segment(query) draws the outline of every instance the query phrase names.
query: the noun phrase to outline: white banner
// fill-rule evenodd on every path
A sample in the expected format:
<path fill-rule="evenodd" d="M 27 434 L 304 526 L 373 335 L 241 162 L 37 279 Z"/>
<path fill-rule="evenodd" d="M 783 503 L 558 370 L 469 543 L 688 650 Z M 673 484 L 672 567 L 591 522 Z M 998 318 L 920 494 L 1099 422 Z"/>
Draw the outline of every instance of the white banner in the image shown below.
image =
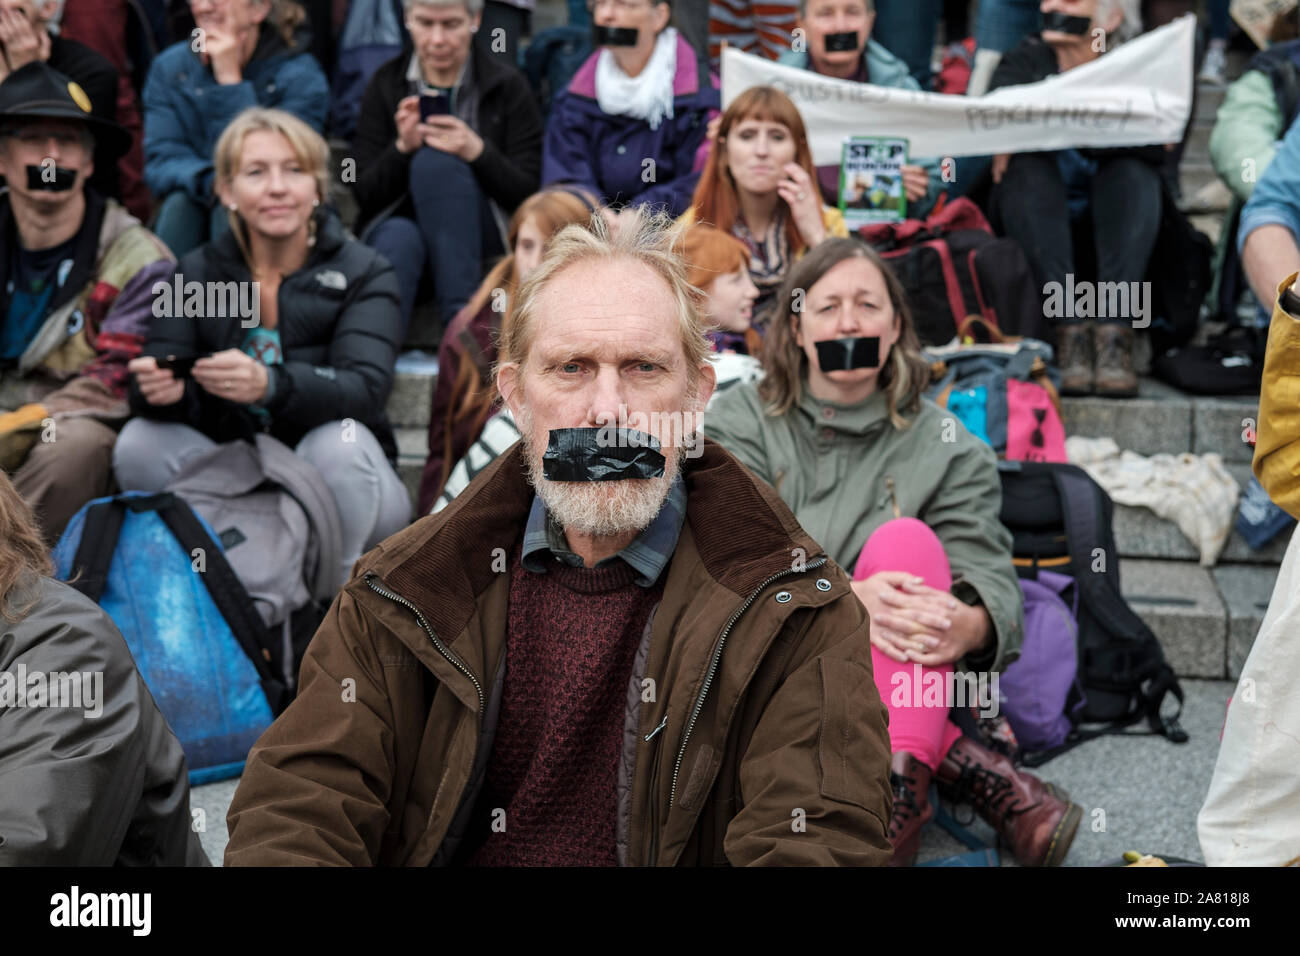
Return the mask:
<path fill-rule="evenodd" d="M 727 48 L 722 56 L 722 98 L 724 109 L 744 90 L 756 85 L 771 85 L 787 93 L 798 106 L 808 130 L 815 164 L 839 164 L 844 140 L 851 135 L 898 136 L 909 138 L 912 157 L 962 156 L 1086 147 L 1116 147 L 1179 142 L 1191 108 L 1195 18 L 1189 14 L 1128 42 L 1090 62 L 1037 83 L 1002 88 L 977 98 L 892 89 L 831 78 Z"/>

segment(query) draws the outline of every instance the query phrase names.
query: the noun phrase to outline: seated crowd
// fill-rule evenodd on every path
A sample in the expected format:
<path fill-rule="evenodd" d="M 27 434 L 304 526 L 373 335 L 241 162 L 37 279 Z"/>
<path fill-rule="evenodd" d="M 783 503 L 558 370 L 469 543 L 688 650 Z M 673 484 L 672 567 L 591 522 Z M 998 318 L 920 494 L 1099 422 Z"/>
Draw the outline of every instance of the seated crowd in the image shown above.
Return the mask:
<path fill-rule="evenodd" d="M 895 702 L 898 682 L 1002 670 L 1019 656 L 1025 622 L 992 447 L 963 428 L 939 442 L 946 414 L 924 394 L 931 374 L 900 278 L 844 221 L 838 165 L 817 165 L 798 106 L 776 86 L 751 86 L 723 108 L 710 44 L 669 0 L 586 0 L 594 47 L 545 115 L 525 75 L 483 41 L 487 22 L 522 24 L 521 5 L 468 0 L 403 0 L 407 45 L 368 80 L 341 177 L 359 212 L 346 224 L 335 207 L 327 129 L 331 82 L 310 49 L 313 25 L 295 0 L 188 0 L 196 32 L 169 38 L 137 92 L 109 56 L 52 31 L 54 2 L 0 0 L 0 580 L 4 669 L 23 659 L 53 670 L 96 660 L 116 687 L 110 746 L 83 767 L 114 799 L 92 800 L 69 761 L 43 760 L 41 748 L 87 747 L 85 724 L 24 713 L 0 759 L 0 780 L 20 780 L 27 820 L 4 808 L 0 862 L 201 863 L 189 825 L 184 760 L 108 616 L 51 575 L 48 551 L 87 502 L 120 491 L 165 491 L 192 462 L 222 445 L 269 434 L 319 471 L 339 510 L 338 596 L 303 657 L 297 696 L 253 748 L 229 814 L 228 864 L 910 864 L 934 811 L 929 787 L 972 804 L 1022 865 L 1059 865 L 1083 813 L 1066 795 L 967 734 L 940 707 Z M 992 155 L 986 208 L 997 230 L 1020 243 L 1039 287 L 1090 266 L 1100 282 L 1144 279 L 1166 207 L 1166 145 Z M 905 90 L 928 88 L 931 38 L 871 0 L 715 1 L 711 32 L 826 77 Z M 1271 86 L 1248 76 L 1260 128 L 1216 135 L 1213 147 L 1233 174 L 1240 143 L 1282 141 L 1257 188 L 1244 190 L 1235 250 L 1260 307 L 1270 308 L 1300 267 L 1300 104 L 1274 104 Z M 1026 25 L 991 74 L 991 88 L 1036 82 L 1082 65 L 1140 30 L 1127 0 L 1042 0 L 1043 30 Z M 431 302 L 442 326 L 424 469 L 413 513 L 385 406 L 414 313 Z M 1130 323 L 1063 320 L 1053 330 L 1064 392 L 1129 397 L 1138 391 Z M 937 157 L 912 157 L 900 170 L 910 217 L 924 219 L 951 193 Z M 878 340 L 875 362 L 828 366 L 831 340 Z M 218 309 L 181 302 L 188 284 L 253 290 Z M 769 14 L 805 43 L 774 50 Z M 339 676 L 355 679 L 354 702 L 340 701 Z M 657 444 L 623 447 L 639 431 Z"/>

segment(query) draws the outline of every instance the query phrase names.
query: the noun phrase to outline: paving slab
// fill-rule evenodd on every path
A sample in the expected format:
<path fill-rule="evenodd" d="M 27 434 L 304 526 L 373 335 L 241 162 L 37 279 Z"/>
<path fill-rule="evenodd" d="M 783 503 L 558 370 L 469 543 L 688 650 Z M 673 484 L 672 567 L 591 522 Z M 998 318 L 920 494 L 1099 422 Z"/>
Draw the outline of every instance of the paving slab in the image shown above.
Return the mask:
<path fill-rule="evenodd" d="M 1083 810 L 1082 821 L 1063 866 L 1098 866 L 1116 862 L 1127 849 L 1203 862 L 1196 830 L 1196 817 L 1207 793 L 1217 754 L 1227 701 L 1236 686 L 1230 681 L 1181 680 L 1186 699 L 1180 720 L 1190 739 L 1186 744 L 1174 744 L 1161 737 L 1147 734 L 1106 736 L 1084 743 L 1032 772 L 1063 789 Z M 924 832 L 918 863 L 962 853 L 966 848 L 933 823 Z M 969 829 L 991 844 L 995 835 L 981 820 Z M 1002 865 L 1016 865 L 1007 852 L 1002 852 Z"/>

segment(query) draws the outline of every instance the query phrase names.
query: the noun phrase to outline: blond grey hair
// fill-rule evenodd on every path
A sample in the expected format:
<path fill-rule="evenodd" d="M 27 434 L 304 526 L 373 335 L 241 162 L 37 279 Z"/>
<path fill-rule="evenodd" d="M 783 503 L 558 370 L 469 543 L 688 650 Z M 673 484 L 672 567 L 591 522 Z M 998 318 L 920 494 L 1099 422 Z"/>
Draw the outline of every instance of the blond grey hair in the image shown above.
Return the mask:
<path fill-rule="evenodd" d="M 538 303 L 543 292 L 558 275 L 570 267 L 583 262 L 635 261 L 648 267 L 668 285 L 676 307 L 679 331 L 692 389 L 698 383 L 700 366 L 707 363 L 711 352 L 698 302 L 698 291 L 688 283 L 686 263 L 675 250 L 680 247 L 680 226 L 665 213 L 646 213 L 639 208 L 622 214 L 617 231 L 610 229 L 604 216 L 596 213 L 586 225 L 569 225 L 549 240 L 542 260 L 519 289 L 502 327 L 498 366 L 513 364 L 524 367 L 536 335 Z"/>

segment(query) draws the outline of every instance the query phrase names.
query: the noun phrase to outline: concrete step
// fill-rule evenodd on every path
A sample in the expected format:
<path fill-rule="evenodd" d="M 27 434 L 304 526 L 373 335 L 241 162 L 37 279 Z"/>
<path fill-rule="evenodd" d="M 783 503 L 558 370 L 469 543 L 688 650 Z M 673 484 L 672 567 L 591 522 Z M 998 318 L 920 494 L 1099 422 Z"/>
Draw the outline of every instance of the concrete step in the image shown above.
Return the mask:
<path fill-rule="evenodd" d="M 1218 110 L 1226 94 L 1226 88 L 1206 83 L 1197 83 L 1193 123 L 1213 124 L 1217 116 Z"/>
<path fill-rule="evenodd" d="M 1276 577 L 1276 568 L 1229 564 L 1209 571 L 1184 562 L 1127 560 L 1122 563 L 1122 591 L 1126 599 L 1159 638 L 1170 665 L 1180 677 L 1236 678 L 1261 624 Z"/>
<path fill-rule="evenodd" d="M 1212 183 L 1218 181 L 1217 173 L 1207 158 L 1184 157 L 1179 168 L 1181 189 L 1184 196 L 1190 196 Z"/>
<path fill-rule="evenodd" d="M 427 429 L 436 379 L 434 375 L 421 375 L 399 372 L 394 377 L 393 386 L 386 405 L 388 418 L 394 429 L 409 428 Z"/>
<path fill-rule="evenodd" d="M 1254 449 L 1241 438 L 1247 420 L 1254 424 L 1258 413 L 1258 399 L 1246 396 L 1211 397 L 1187 395 L 1156 379 L 1144 377 L 1140 383 L 1139 395 L 1131 399 L 1109 399 L 1091 396 L 1062 398 L 1062 409 L 1066 435 L 1073 436 L 1113 438 L 1122 450 L 1131 450 L 1144 455 L 1160 453 L 1219 453 L 1226 462 L 1250 462 Z"/>
<path fill-rule="evenodd" d="M 1190 130 L 1183 154 L 1183 161 L 1209 161 L 1209 143 L 1211 134 L 1214 127 L 1214 118 L 1207 120 L 1198 120 L 1194 121 Z"/>

